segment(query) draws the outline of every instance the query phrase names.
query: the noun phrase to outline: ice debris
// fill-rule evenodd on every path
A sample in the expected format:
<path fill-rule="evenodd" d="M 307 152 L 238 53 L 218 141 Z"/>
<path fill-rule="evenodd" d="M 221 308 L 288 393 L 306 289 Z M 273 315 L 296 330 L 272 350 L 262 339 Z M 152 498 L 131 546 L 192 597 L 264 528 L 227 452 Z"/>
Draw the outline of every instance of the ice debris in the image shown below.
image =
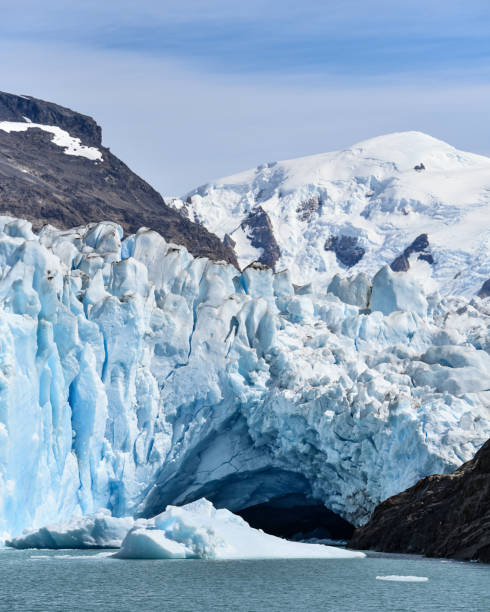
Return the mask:
<path fill-rule="evenodd" d="M 103 510 L 93 515 L 85 517 L 73 517 L 69 520 L 63 522 L 48 525 L 35 530 L 27 530 L 21 535 L 5 542 L 6 546 L 18 549 L 81 549 L 104 548 L 119 548 L 122 541 L 135 522 L 132 517 L 113 518 L 108 510 Z"/>
<path fill-rule="evenodd" d="M 164 512 L 151 519 L 113 518 L 108 511 L 85 517 L 76 517 L 71 520 L 29 531 L 6 542 L 6 545 L 18 549 L 62 549 L 121 548 L 114 556 L 123 559 L 190 559 L 329 558 L 364 558 L 364 553 L 351 551 L 329 546 L 288 541 L 252 528 L 240 517 L 223 508 L 218 510 L 207 500 L 203 498 L 182 507 L 168 506 Z"/>
<path fill-rule="evenodd" d="M 412 576 L 396 575 L 388 575 L 384 576 L 376 576 L 376 580 L 386 581 L 407 582 L 426 582 L 430 579 L 427 577 Z"/>

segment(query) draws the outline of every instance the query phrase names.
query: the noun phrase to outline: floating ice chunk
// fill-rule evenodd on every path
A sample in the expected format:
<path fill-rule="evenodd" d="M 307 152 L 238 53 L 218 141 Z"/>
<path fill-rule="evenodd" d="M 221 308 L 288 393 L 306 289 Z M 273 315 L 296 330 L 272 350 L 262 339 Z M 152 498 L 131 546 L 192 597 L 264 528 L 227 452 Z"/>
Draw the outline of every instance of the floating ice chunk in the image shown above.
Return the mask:
<path fill-rule="evenodd" d="M 18 549 L 36 548 L 41 549 L 74 549 L 97 548 L 118 548 L 129 530 L 134 524 L 134 520 L 130 517 L 118 518 L 110 516 L 109 511 L 102 511 L 92 516 L 80 518 L 76 517 L 68 521 L 50 525 L 35 530 L 25 531 L 22 535 L 6 541 L 6 545 Z"/>
<path fill-rule="evenodd" d="M 430 579 L 427 577 L 412 576 L 394 575 L 389 575 L 385 576 L 376 576 L 376 580 L 390 581 L 409 582 L 426 582 Z"/>
<path fill-rule="evenodd" d="M 182 507 L 168 506 L 166 510 L 149 522 L 148 528 L 136 528 L 130 531 L 122 543 L 121 549 L 115 556 L 119 558 L 191 558 L 236 559 L 294 558 L 363 558 L 365 553 L 345 550 L 318 544 L 308 544 L 288 541 L 252 528 L 240 517 L 224 509 L 216 510 L 210 501 L 201 499 L 196 502 Z"/>

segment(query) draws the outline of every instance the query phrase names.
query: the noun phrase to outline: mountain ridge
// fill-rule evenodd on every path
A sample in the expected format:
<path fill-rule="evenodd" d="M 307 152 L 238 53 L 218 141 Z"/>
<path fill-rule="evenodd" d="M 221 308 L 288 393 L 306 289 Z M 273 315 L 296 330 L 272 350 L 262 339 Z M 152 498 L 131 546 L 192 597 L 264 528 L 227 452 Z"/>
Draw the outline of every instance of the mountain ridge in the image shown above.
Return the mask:
<path fill-rule="evenodd" d="M 490 158 L 458 150 L 449 144 L 420 132 L 413 131 L 395 133 L 366 140 L 342 150 L 278 162 L 270 162 L 201 186 L 172 203 L 182 214 L 235 243 L 235 251 L 242 268 L 255 259 L 262 260 L 270 245 L 270 240 L 260 244 L 243 222 L 260 208 L 266 215 L 279 251 L 274 263 L 276 269 L 289 268 L 295 283 L 315 281 L 328 283 L 335 273 L 375 273 L 378 268 L 402 256 L 418 237 L 425 234 L 432 259 L 425 257 L 426 266 L 417 264 L 422 277 L 431 278 L 443 294 L 475 295 L 490 276 L 490 262 L 486 254 L 490 248 Z M 407 258 L 402 267 L 409 269 L 411 260 Z"/>
<path fill-rule="evenodd" d="M 79 225 L 106 220 L 117 221 L 126 232 L 133 232 L 145 225 L 159 232 L 168 240 L 184 246 L 195 255 L 237 264 L 233 251 L 205 228 L 191 222 L 166 205 L 160 194 L 134 173 L 106 147 L 102 145 L 102 131 L 94 119 L 53 103 L 33 98 L 0 92 L 0 213 L 29 219 L 37 229 L 47 223 L 66 229 Z M 93 149 L 91 158 L 87 158 L 87 148 Z"/>

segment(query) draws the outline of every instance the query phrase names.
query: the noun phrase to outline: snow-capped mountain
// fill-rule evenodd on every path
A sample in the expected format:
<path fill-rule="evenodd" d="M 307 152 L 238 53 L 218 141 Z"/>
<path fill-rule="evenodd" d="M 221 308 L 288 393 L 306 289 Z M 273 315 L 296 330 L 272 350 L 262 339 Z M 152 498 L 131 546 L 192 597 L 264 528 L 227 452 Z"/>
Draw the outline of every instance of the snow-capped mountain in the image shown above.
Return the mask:
<path fill-rule="evenodd" d="M 288 272 L 275 273 L 258 263 L 240 273 L 233 265 L 193 257 L 185 248 L 165 241 L 158 233 L 144 228 L 125 238 L 121 227 L 113 223 L 93 224 L 63 231 L 48 225 L 35 234 L 29 222 L 3 216 L 0 225 L 0 534 L 15 536 L 26 527 L 36 527 L 107 508 L 115 516 L 156 516 L 171 502 L 180 505 L 205 496 L 216 505 L 255 519 L 255 527 L 263 527 L 273 514 L 276 525 L 292 513 L 296 524 L 322 507 L 321 525 L 358 524 L 367 519 L 375 504 L 431 473 L 449 471 L 470 457 L 490 435 L 490 315 L 488 299 L 443 298 L 423 292 L 409 274 L 384 267 L 371 279 L 362 273 L 349 281 L 336 276 L 327 294 L 323 285 L 295 288 Z"/>
<path fill-rule="evenodd" d="M 190 219 L 195 220 L 233 246 L 242 268 L 255 259 L 279 270 L 288 269 L 295 284 L 304 284 L 311 281 L 327 283 L 336 272 L 374 274 L 383 263 L 393 265 L 393 269 L 419 268 L 420 279 L 433 278 L 443 294 L 475 295 L 490 277 L 490 158 L 460 151 L 441 141 L 419 132 L 407 132 L 387 135 L 361 142 L 345 150 L 263 165 L 251 170 L 204 185 L 171 203 Z"/>

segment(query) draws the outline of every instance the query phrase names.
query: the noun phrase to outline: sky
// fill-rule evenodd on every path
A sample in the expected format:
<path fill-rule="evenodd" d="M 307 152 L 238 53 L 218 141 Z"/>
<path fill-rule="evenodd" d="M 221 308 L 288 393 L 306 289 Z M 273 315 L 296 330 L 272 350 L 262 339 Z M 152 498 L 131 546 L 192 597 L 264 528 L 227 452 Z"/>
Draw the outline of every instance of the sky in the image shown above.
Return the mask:
<path fill-rule="evenodd" d="M 421 130 L 466 150 L 490 155 L 490 3 L 486 0 L 301 0 L 137 0 L 42 0 L 20 0 L 3 7 L 0 25 L 1 90 L 50 100 L 94 117 L 103 129 L 103 143 L 164 195 L 182 195 L 198 185 L 268 162 L 344 148 L 364 139 L 395 131 Z"/>

